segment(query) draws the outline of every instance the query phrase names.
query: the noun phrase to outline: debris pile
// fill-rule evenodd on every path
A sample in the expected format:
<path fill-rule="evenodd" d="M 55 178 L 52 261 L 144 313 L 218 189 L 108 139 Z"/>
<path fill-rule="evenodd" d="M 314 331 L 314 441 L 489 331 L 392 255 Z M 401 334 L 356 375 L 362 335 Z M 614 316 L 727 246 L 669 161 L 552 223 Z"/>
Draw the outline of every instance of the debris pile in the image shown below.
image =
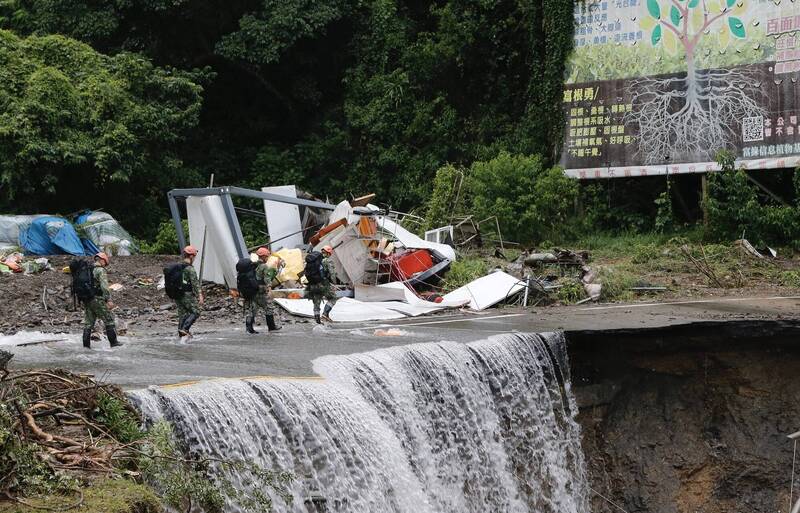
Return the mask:
<path fill-rule="evenodd" d="M 135 424 L 130 424 L 130 432 L 126 432 L 120 419 L 126 418 L 132 421 L 138 418 L 120 388 L 107 384 L 100 384 L 89 375 L 75 374 L 62 369 L 46 369 L 11 371 L 5 369 L 12 354 L 0 350 L 0 423 L 7 435 L 2 441 L 4 455 L 0 460 L 3 472 L 0 478 L 0 486 L 8 498 L 16 498 L 26 490 L 25 475 L 32 470 L 22 466 L 35 464 L 26 458 L 34 458 L 39 462 L 35 468 L 39 478 L 66 485 L 65 477 L 78 477 L 104 475 L 118 475 L 124 472 L 125 462 L 133 457 L 130 446 L 139 432 Z"/>
<path fill-rule="evenodd" d="M 176 197 L 185 197 L 190 243 L 199 250 L 195 265 L 201 278 L 236 289 L 235 264 L 242 256 L 244 246 L 239 223 L 233 223 L 231 213 L 263 217 L 268 227 L 266 244 L 272 249 L 272 265 L 283 265 L 273 286 L 273 294 L 278 304 L 290 313 L 301 316 L 312 316 L 312 302 L 303 298 L 306 281 L 303 275 L 306 253 L 328 246 L 333 248 L 331 259 L 335 273 L 332 281 L 341 299 L 332 310 L 331 318 L 336 321 L 382 320 L 421 315 L 446 309 L 466 307 L 472 310 L 481 310 L 518 293 L 526 287 L 512 276 L 504 273 L 494 273 L 449 294 L 442 294 L 442 281 L 457 256 L 452 244 L 452 229 L 443 230 L 440 236 L 422 238 L 402 225 L 410 220 L 418 220 L 415 216 L 380 208 L 371 203 L 376 195 L 370 194 L 331 206 L 309 197 L 292 186 L 262 188 L 262 193 L 238 188 L 174 191 Z M 234 195 L 264 199 L 264 212 L 232 206 L 229 198 Z M 303 204 L 297 199 L 310 200 L 313 206 Z"/>

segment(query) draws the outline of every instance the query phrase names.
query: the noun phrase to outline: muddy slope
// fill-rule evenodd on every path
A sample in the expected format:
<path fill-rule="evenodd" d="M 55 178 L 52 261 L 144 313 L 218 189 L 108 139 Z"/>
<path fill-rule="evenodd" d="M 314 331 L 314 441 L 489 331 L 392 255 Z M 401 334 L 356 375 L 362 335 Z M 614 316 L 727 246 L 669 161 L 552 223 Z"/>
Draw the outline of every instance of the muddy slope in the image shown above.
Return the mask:
<path fill-rule="evenodd" d="M 787 322 L 741 322 L 722 325 L 713 323 L 643 332 L 625 331 L 604 334 L 587 332 L 569 333 L 573 381 L 578 402 L 592 487 L 629 512 L 688 513 L 752 512 L 774 513 L 788 511 L 793 445 L 786 435 L 800 430 L 800 326 Z M 594 513 L 621 511 L 595 494 L 592 505 Z"/>

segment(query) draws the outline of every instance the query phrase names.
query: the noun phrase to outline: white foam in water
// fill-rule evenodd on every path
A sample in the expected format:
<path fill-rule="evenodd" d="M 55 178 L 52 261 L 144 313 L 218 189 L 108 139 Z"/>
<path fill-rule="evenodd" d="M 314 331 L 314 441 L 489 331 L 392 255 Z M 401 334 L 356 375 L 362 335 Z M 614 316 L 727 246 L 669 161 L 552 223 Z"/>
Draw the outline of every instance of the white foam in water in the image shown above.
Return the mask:
<path fill-rule="evenodd" d="M 0 332 L 0 347 L 7 346 L 18 346 L 24 344 L 49 341 L 66 341 L 75 338 L 73 335 L 62 333 L 45 333 L 38 331 L 20 331 L 13 335 L 5 335 Z"/>
<path fill-rule="evenodd" d="M 165 418 L 173 423 L 179 437 L 192 454 L 256 462 L 268 469 L 291 471 L 296 476 L 290 488 L 295 498 L 291 506 L 275 499 L 276 512 L 306 513 L 310 496 L 325 498 L 325 511 L 355 513 L 584 513 L 589 511 L 588 491 L 578 425 L 572 418 L 577 409 L 571 396 L 563 335 L 506 334 L 467 344 L 450 342 L 409 345 L 348 356 L 327 356 L 314 361 L 314 368 L 325 380 L 226 380 L 168 389 L 151 388 L 131 394 L 149 418 Z M 228 504 L 225 511 L 242 512 L 237 504 Z M 246 482 L 246 476 L 230 476 L 237 483 Z"/>

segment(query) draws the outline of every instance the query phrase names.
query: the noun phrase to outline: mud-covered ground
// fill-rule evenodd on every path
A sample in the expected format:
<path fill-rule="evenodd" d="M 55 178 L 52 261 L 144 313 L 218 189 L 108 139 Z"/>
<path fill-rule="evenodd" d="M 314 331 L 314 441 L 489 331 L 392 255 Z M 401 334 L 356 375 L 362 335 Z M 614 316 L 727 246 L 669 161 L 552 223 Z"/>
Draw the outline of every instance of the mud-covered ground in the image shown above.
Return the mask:
<path fill-rule="evenodd" d="M 0 315 L 0 333 L 11 334 L 23 330 L 34 330 L 46 332 L 80 331 L 83 315 L 80 305 L 74 305 L 70 289 L 71 277 L 62 271 L 73 258 L 66 256 L 54 256 L 49 259 L 54 269 L 33 275 L 13 274 L 0 275 L 0 293 L 5 307 Z M 122 284 L 122 290 L 112 292 L 112 300 L 115 305 L 113 312 L 121 329 L 155 330 L 174 325 L 176 315 L 174 303 L 157 285 L 163 274 L 163 268 L 170 263 L 178 261 L 178 257 L 141 255 L 125 257 L 112 257 L 111 264 L 107 269 L 110 284 Z M 242 315 L 242 309 L 223 287 L 205 283 L 204 288 L 206 299 L 203 315 L 203 320 L 216 323 L 239 322 Z"/>

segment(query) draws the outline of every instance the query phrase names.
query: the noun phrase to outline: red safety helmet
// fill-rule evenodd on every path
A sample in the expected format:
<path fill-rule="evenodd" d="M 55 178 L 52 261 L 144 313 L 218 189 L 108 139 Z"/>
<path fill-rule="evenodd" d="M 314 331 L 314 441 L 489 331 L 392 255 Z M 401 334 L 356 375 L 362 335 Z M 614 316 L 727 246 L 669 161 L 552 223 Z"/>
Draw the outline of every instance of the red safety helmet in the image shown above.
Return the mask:
<path fill-rule="evenodd" d="M 189 256 L 196 256 L 198 253 L 197 249 L 193 246 L 191 245 L 187 245 L 183 250 L 183 254 Z"/>
<path fill-rule="evenodd" d="M 256 252 L 257 256 L 262 257 L 269 257 L 271 254 L 270 250 L 264 247 L 259 247 Z"/>
<path fill-rule="evenodd" d="M 329 245 L 327 245 L 322 248 L 322 251 L 330 255 L 333 253 L 333 248 Z"/>
<path fill-rule="evenodd" d="M 95 257 L 93 258 L 102 260 L 105 262 L 105 266 L 109 264 L 109 259 L 108 255 L 104 252 L 99 252 L 93 256 Z"/>

